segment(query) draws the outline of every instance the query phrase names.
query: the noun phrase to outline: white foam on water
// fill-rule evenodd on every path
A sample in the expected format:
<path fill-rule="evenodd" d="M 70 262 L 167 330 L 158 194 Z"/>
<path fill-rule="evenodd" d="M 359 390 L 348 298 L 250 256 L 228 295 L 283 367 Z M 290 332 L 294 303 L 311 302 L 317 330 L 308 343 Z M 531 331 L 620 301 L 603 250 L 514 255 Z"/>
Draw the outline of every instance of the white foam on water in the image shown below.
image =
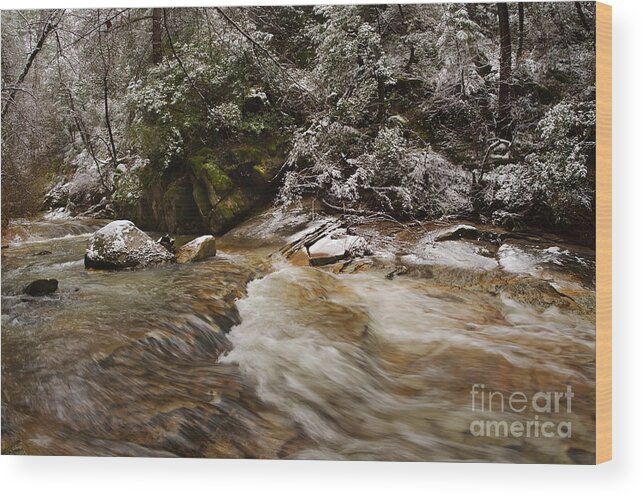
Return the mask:
<path fill-rule="evenodd" d="M 414 460 L 437 459 L 483 458 L 485 448 L 462 440 L 460 430 L 467 430 L 470 413 L 464 405 L 471 401 L 466 392 L 457 392 L 465 378 L 477 377 L 476 382 L 485 382 L 490 364 L 501 364 L 509 370 L 524 371 L 587 382 L 594 380 L 576 367 L 579 355 L 593 357 L 593 328 L 591 323 L 559 311 L 544 312 L 525 307 L 511 300 L 478 295 L 455 297 L 428 287 L 426 281 L 398 278 L 390 282 L 377 273 L 334 276 L 315 268 L 285 267 L 248 286 L 248 297 L 237 302 L 242 322 L 228 334 L 234 348 L 220 361 L 238 364 L 240 371 L 254 383 L 260 397 L 292 417 L 319 446 L 317 450 L 306 450 L 297 456 L 315 458 L 390 458 Z M 499 450 L 499 459 L 515 457 Z M 573 349 L 577 356 L 569 357 L 566 352 Z M 563 350 L 552 356 L 551 350 Z"/>

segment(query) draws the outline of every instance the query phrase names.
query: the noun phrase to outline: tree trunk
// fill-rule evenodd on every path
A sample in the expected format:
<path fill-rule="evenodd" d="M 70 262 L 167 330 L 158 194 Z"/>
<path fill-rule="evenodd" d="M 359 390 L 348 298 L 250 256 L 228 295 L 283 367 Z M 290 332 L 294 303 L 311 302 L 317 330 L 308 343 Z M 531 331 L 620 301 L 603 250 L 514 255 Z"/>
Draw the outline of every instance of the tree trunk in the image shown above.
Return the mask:
<path fill-rule="evenodd" d="M 159 8 L 152 8 L 152 51 L 151 60 L 152 64 L 159 64 L 162 60 L 162 13 L 163 9 Z"/>
<path fill-rule="evenodd" d="M 75 125 L 80 135 L 83 144 L 93 160 L 97 168 L 101 184 L 106 192 L 110 190 L 104 179 L 100 163 L 95 152 L 91 137 L 88 132 L 80 114 L 77 110 L 74 100 L 74 96 L 72 90 L 65 82 L 63 76 L 63 71 L 61 65 L 62 45 L 56 32 L 57 49 L 57 66 L 60 83 L 66 94 L 68 99 L 69 110 Z"/>
<path fill-rule="evenodd" d="M 99 31 L 98 36 L 99 48 L 103 69 L 102 79 L 103 85 L 103 100 L 105 121 L 109 139 L 109 144 L 108 148 L 111 156 L 114 170 L 116 170 L 118 163 L 117 153 L 112 129 L 109 106 L 109 73 L 111 62 L 109 55 L 109 40 L 106 39 L 107 48 L 103 48 L 103 40 L 101 32 Z M 105 37 L 107 39 L 110 27 L 107 23 L 105 33 Z M 105 50 L 108 52 L 106 57 Z M 100 12 L 99 14 L 99 22 L 100 20 Z"/>
<path fill-rule="evenodd" d="M 108 84 L 107 73 L 105 73 L 103 78 L 104 102 L 104 108 L 106 125 L 110 144 L 112 159 L 114 170 L 118 166 L 118 162 L 117 155 L 113 133 L 111 123 L 109 107 Z"/>
<path fill-rule="evenodd" d="M 497 11 L 499 26 L 500 50 L 500 64 L 498 102 L 498 112 L 497 131 L 500 138 L 511 141 L 511 83 L 512 65 L 511 60 L 512 56 L 511 37 L 509 19 L 508 7 L 506 3 L 497 3 Z"/>

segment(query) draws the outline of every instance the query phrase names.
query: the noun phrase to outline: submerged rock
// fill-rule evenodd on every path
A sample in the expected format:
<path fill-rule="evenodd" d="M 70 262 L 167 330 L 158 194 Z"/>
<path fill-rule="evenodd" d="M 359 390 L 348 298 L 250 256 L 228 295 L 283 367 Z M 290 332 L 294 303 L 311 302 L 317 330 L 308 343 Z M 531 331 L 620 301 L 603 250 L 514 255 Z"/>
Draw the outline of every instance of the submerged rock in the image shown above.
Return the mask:
<path fill-rule="evenodd" d="M 307 251 L 304 246 L 299 249 L 291 254 L 288 258 L 291 264 L 299 266 L 306 266 L 310 265 L 310 258 Z"/>
<path fill-rule="evenodd" d="M 193 240 L 177 249 L 177 262 L 182 263 L 194 262 L 207 259 L 216 255 L 216 241 L 213 235 L 204 235 Z"/>
<path fill-rule="evenodd" d="M 26 286 L 24 290 L 25 294 L 36 297 L 42 296 L 56 292 L 58 288 L 58 280 L 54 279 L 39 279 L 34 281 L 33 281 Z"/>
<path fill-rule="evenodd" d="M 85 255 L 85 267 L 103 269 L 122 269 L 132 267 L 143 267 L 172 262 L 176 260 L 173 254 L 136 227 L 131 221 L 119 220 L 111 223 L 94 233 L 90 239 Z"/>

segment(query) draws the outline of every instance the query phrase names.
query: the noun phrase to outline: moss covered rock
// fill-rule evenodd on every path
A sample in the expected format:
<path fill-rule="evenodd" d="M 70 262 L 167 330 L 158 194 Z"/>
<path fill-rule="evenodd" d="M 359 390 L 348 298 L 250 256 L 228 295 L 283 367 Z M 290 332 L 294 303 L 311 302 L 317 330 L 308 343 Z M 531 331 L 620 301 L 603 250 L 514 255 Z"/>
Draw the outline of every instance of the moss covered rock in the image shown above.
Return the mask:
<path fill-rule="evenodd" d="M 136 173 L 118 178 L 114 197 L 117 215 L 131 219 L 146 230 L 159 230 L 177 233 L 218 233 L 233 227 L 259 208 L 270 202 L 278 185 L 273 179 L 283 162 L 287 143 L 279 133 L 268 126 L 258 135 L 246 136 L 233 142 L 224 140 L 217 143 L 215 147 L 204 147 L 192 152 L 187 151 L 185 158 L 170 166 L 164 168 L 150 161 Z"/>
<path fill-rule="evenodd" d="M 227 196 L 214 207 L 210 215 L 209 220 L 210 228 L 214 231 L 229 229 L 247 217 L 259 203 L 259 198 L 251 190 L 238 188 Z"/>

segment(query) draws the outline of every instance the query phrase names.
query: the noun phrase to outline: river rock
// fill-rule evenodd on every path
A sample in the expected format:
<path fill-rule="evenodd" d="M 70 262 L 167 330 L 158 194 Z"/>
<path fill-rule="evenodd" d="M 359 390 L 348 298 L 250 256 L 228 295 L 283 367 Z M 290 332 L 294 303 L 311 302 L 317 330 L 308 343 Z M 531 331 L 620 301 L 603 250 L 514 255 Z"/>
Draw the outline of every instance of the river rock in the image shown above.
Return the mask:
<path fill-rule="evenodd" d="M 58 288 L 58 280 L 54 279 L 39 279 L 34 281 L 33 281 L 26 286 L 24 290 L 25 294 L 36 297 L 42 296 L 56 292 Z"/>
<path fill-rule="evenodd" d="M 213 235 L 205 235 L 195 239 L 177 249 L 176 257 L 178 263 L 185 263 L 199 261 L 212 257 L 216 255 L 216 241 Z"/>
<path fill-rule="evenodd" d="M 367 244 L 364 238 L 360 236 L 346 234 L 340 231 L 321 238 L 312 245 L 308 247 L 308 252 L 310 260 L 310 264 L 314 266 L 327 265 L 349 257 L 363 255 L 367 250 Z"/>
<path fill-rule="evenodd" d="M 465 224 L 460 224 L 437 230 L 434 234 L 434 242 L 448 241 L 462 239 L 476 239 L 479 235 L 478 229 L 473 226 Z"/>
<path fill-rule="evenodd" d="M 119 220 L 110 223 L 94 233 L 90 239 L 85 255 L 85 267 L 103 269 L 122 269 L 132 267 L 144 267 L 172 262 L 176 260 L 174 255 L 135 226 L 131 221 Z"/>

